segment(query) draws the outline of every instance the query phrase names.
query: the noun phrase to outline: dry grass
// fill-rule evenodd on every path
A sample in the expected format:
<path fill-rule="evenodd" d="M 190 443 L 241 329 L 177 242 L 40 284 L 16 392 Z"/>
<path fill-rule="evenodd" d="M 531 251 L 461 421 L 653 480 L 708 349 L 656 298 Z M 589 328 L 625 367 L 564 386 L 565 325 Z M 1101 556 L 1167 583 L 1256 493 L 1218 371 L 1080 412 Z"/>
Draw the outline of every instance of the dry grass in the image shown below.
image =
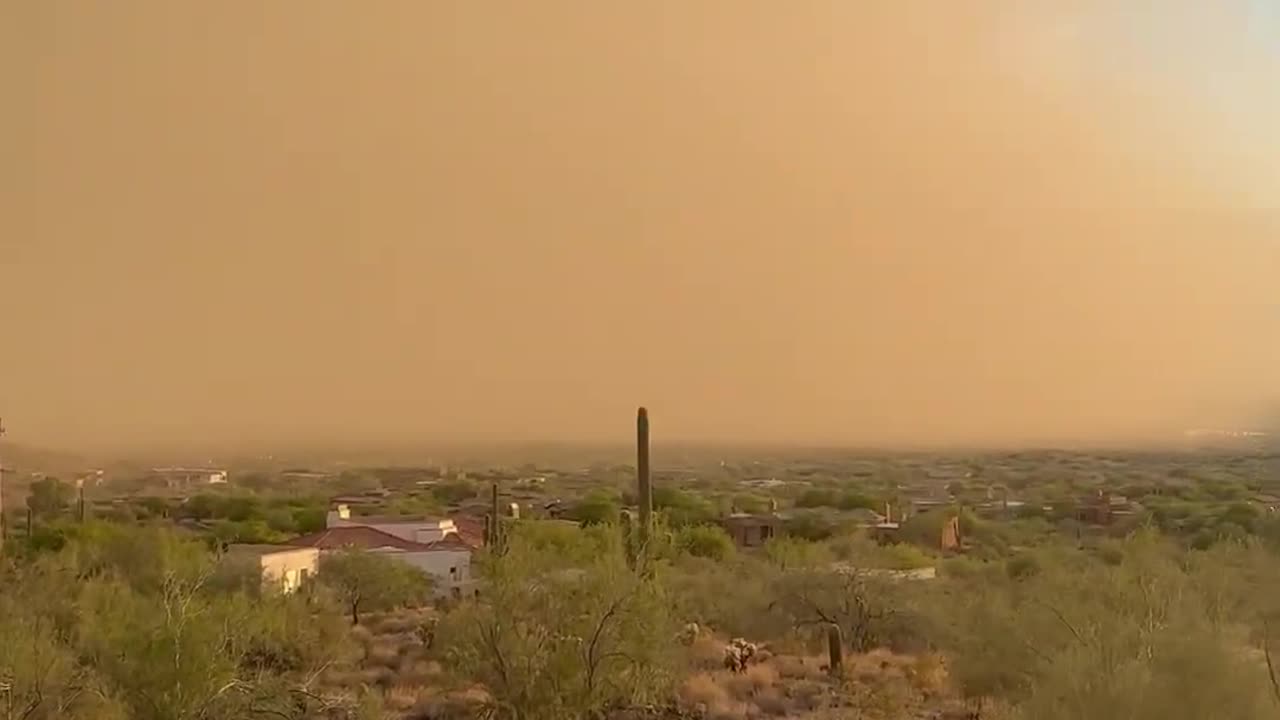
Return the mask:
<path fill-rule="evenodd" d="M 699 673 L 688 678 L 682 685 L 679 691 L 680 699 L 687 707 L 709 709 L 714 706 L 719 706 L 728 703 L 730 695 L 724 686 L 720 684 L 715 676 L 710 673 Z"/>
<path fill-rule="evenodd" d="M 325 673 L 323 677 L 323 684 L 331 688 L 348 689 L 358 688 L 363 684 L 362 673 L 358 670 L 353 670 L 330 668 Z"/>
<path fill-rule="evenodd" d="M 375 667 L 362 669 L 356 673 L 360 685 L 368 687 L 380 687 L 384 688 L 389 687 L 394 684 L 395 676 L 394 672 L 390 669 L 385 667 Z"/>
<path fill-rule="evenodd" d="M 776 684 L 780 676 L 778 671 L 770 664 L 756 664 L 748 667 L 744 674 L 727 674 L 722 681 L 731 696 L 737 700 L 750 700 Z"/>
<path fill-rule="evenodd" d="M 400 655 L 402 646 L 391 640 L 378 638 L 366 646 L 365 664 L 369 666 L 379 666 L 394 670 L 399 669 L 401 662 Z"/>
<path fill-rule="evenodd" d="M 404 712 L 414 707 L 419 703 L 420 697 L 423 693 L 423 689 L 413 686 L 397 684 L 388 689 L 384 694 L 384 701 L 388 709 L 398 712 Z"/>
<path fill-rule="evenodd" d="M 710 720 L 740 720 L 754 716 L 754 706 L 746 703 L 736 702 L 731 702 L 723 705 L 708 709 L 707 716 Z"/>
<path fill-rule="evenodd" d="M 689 658 L 692 665 L 699 670 L 713 670 L 723 667 L 725 645 L 725 641 L 704 633 L 694 639 L 689 648 Z"/>
<path fill-rule="evenodd" d="M 906 668 L 907 678 L 917 690 L 927 697 L 940 696 L 948 690 L 950 682 L 945 663 L 941 655 L 934 653 L 926 653 L 915 658 L 915 662 Z"/>
<path fill-rule="evenodd" d="M 772 663 L 777 669 L 781 677 L 788 680 L 804 679 L 811 680 L 819 679 L 825 676 L 821 666 L 826 662 L 826 658 L 809 657 L 792 655 L 783 655 L 774 659 Z"/>
<path fill-rule="evenodd" d="M 826 670 L 827 654 L 781 652 L 778 646 L 759 651 L 745 672 L 736 675 L 722 668 L 726 640 L 705 633 L 692 640 L 687 648 L 691 672 L 677 690 L 678 705 L 709 720 L 766 720 L 770 718 L 794 718 L 798 720 L 856 717 L 866 720 L 893 720 L 938 715 L 957 707 L 943 658 L 935 654 L 905 655 L 881 649 L 866 653 L 846 655 L 843 673 L 833 678 Z M 348 692 L 372 691 L 380 694 L 390 717 L 406 720 L 422 720 L 450 717 L 470 717 L 492 700 L 479 686 L 460 692 L 448 692 L 446 669 L 429 657 L 416 632 L 423 615 L 403 611 L 370 619 L 366 625 L 351 630 L 365 652 L 357 666 L 330 670 L 325 677 L 326 685 Z"/>
<path fill-rule="evenodd" d="M 455 706 L 464 708 L 475 703 L 467 695 L 449 696 L 445 693 L 443 667 L 428 658 L 417 631 L 430 612 L 403 610 L 379 615 L 370 614 L 360 626 L 351 627 L 351 637 L 363 652 L 350 663 L 329 668 L 321 680 L 329 690 L 350 694 L 369 692 L 377 693 L 390 718 L 431 718 L 468 716 L 451 711 Z"/>
<path fill-rule="evenodd" d="M 755 705 L 761 714 L 773 717 L 784 717 L 792 712 L 792 705 L 788 698 L 776 689 L 770 689 L 757 695 L 754 699 Z"/>
<path fill-rule="evenodd" d="M 744 675 L 751 683 L 754 692 L 758 693 L 766 689 L 771 688 L 778 682 L 780 675 L 777 669 L 771 664 L 767 662 L 762 663 L 748 667 Z"/>
<path fill-rule="evenodd" d="M 357 625 L 350 629 L 351 638 L 359 644 L 366 645 L 371 640 L 374 634 L 366 625 Z"/>
<path fill-rule="evenodd" d="M 401 634 L 413 634 L 422 623 L 432 616 L 433 612 L 428 609 L 405 609 L 384 614 L 369 620 L 368 624 L 373 633 L 378 635 Z"/>
<path fill-rule="evenodd" d="M 412 685 L 426 685 L 440 678 L 443 674 L 443 669 L 439 663 L 415 658 L 411 654 L 402 658 L 397 673 L 399 682 Z"/>
<path fill-rule="evenodd" d="M 786 687 L 787 697 L 791 699 L 793 706 L 804 711 L 814 711 L 827 704 L 827 698 L 833 689 L 826 682 L 811 680 L 799 680 Z"/>
<path fill-rule="evenodd" d="M 815 720 L 820 717 L 857 717 L 869 720 L 898 720 L 954 707 L 944 661 L 937 655 L 899 655 L 886 650 L 877 650 L 870 653 L 847 655 L 842 676 L 834 679 L 825 671 L 826 655 L 778 655 L 752 665 L 741 675 L 722 670 L 699 670 L 686 679 L 679 692 L 679 703 L 688 710 L 703 712 L 707 718 L 722 720 L 756 720 L 773 717 Z"/>

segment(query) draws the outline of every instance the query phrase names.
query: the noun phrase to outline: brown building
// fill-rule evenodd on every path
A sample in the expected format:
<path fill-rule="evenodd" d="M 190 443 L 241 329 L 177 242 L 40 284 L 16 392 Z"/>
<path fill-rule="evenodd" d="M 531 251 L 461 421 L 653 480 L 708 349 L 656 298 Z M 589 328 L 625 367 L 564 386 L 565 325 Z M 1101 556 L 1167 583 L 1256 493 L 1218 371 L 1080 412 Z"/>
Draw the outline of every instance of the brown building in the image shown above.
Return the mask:
<path fill-rule="evenodd" d="M 1109 525 L 1115 521 L 1118 516 L 1128 516 L 1134 514 L 1134 505 L 1125 496 L 1113 495 L 1105 489 L 1101 489 L 1092 495 L 1081 499 L 1075 510 L 1075 519 L 1087 525 Z"/>
<path fill-rule="evenodd" d="M 940 546 L 943 551 L 959 551 L 961 546 L 960 517 L 957 515 L 949 518 L 943 524 L 940 541 Z"/>
<path fill-rule="evenodd" d="M 725 518 L 722 522 L 724 528 L 737 546 L 743 548 L 760 547 L 773 538 L 781 535 L 782 527 L 782 521 L 779 516 L 771 514 L 758 514 L 734 513 Z"/>

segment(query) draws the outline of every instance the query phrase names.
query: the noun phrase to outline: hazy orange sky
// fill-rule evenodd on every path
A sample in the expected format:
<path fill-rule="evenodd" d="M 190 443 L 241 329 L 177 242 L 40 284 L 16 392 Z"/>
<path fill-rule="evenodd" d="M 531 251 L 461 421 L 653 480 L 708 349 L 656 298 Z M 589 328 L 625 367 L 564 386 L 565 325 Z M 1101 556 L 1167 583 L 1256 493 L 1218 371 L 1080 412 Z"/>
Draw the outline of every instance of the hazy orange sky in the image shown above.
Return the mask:
<path fill-rule="evenodd" d="M 542 2 L 0 2 L 0 410 L 15 440 L 62 444 L 328 439 L 626 440 L 637 403 L 650 406 L 658 438 L 826 443 L 1021 442 L 1139 436 L 1196 425 L 1243 422 L 1280 392 L 1280 12 L 1270 0 L 1050 2 L 989 0 Z"/>

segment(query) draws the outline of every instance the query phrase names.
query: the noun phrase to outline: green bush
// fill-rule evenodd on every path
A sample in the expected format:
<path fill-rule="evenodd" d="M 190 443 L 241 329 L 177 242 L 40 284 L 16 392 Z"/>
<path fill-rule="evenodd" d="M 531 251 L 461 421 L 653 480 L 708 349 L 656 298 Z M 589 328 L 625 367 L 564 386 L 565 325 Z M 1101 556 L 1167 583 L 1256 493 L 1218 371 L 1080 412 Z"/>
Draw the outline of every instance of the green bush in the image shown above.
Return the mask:
<path fill-rule="evenodd" d="M 676 533 L 675 544 L 679 550 L 693 556 L 720 561 L 724 561 L 730 558 L 735 552 L 735 547 L 732 540 L 724 530 L 716 526 L 707 525 L 681 527 Z"/>

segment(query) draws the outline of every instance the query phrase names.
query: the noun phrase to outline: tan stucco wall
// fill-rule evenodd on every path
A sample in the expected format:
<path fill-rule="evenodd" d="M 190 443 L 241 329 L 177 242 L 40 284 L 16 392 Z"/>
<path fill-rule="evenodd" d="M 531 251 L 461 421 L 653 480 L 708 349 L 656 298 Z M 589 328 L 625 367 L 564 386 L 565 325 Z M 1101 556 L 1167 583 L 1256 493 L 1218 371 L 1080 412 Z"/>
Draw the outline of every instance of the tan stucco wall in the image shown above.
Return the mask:
<path fill-rule="evenodd" d="M 319 550 L 312 548 L 298 548 L 261 555 L 260 560 L 264 583 L 270 584 L 286 592 L 293 592 L 300 587 L 305 577 L 314 577 L 318 571 L 319 561 Z"/>

